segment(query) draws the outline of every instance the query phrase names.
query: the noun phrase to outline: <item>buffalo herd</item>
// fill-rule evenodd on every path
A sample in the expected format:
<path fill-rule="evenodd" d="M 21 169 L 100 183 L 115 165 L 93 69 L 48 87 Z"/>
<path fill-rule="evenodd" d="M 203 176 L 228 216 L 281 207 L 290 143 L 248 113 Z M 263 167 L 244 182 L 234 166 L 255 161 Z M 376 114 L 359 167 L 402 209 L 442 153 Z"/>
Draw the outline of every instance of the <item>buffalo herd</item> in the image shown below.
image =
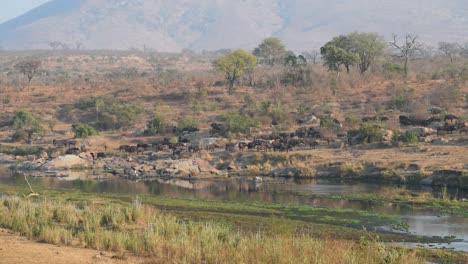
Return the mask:
<path fill-rule="evenodd" d="M 342 129 L 342 125 L 337 119 L 328 117 L 327 119 L 327 125 L 331 124 L 334 126 L 333 133 L 324 133 L 321 127 L 325 125 L 322 118 L 320 121 L 320 127 L 309 127 L 302 125 L 306 122 L 301 119 L 296 120 L 296 124 L 301 125 L 295 132 L 289 133 L 273 133 L 257 135 L 250 141 L 229 142 L 224 144 L 214 143 L 202 145 L 193 143 L 185 137 L 179 136 L 177 140 L 170 140 L 166 138 L 150 143 L 139 143 L 135 145 L 123 145 L 119 146 L 118 150 L 125 153 L 138 155 L 143 154 L 148 151 L 156 152 L 169 151 L 173 156 L 177 156 L 183 153 L 198 153 L 205 149 L 208 153 L 217 150 L 222 150 L 230 152 L 261 151 L 269 151 L 288 152 L 297 149 L 315 149 L 322 142 L 329 144 L 333 142 L 336 138 L 342 138 L 341 142 L 351 144 L 346 131 Z M 399 116 L 399 123 L 403 126 L 414 126 L 433 127 L 436 123 L 437 135 L 450 134 L 457 130 L 461 133 L 468 133 L 468 128 L 467 123 L 460 121 L 458 117 L 452 114 L 448 114 L 442 117 L 435 116 L 425 119 L 420 119 L 403 115 Z M 81 148 L 77 148 L 78 142 L 75 138 L 67 140 L 53 140 L 53 145 L 60 147 L 67 147 L 66 154 L 77 155 L 83 152 L 87 152 L 86 148 L 82 143 Z M 222 137 L 226 136 L 228 130 L 223 124 L 215 123 L 211 123 L 209 133 L 211 136 Z M 362 123 L 375 122 L 386 122 L 390 119 L 385 116 L 366 116 L 361 119 Z M 191 127 L 180 129 L 173 127 L 174 134 L 179 134 L 186 135 L 194 132 L 198 132 L 199 128 Z M 92 159 L 101 159 L 109 156 L 104 152 L 91 153 Z M 107 152 L 107 145 L 105 149 Z"/>

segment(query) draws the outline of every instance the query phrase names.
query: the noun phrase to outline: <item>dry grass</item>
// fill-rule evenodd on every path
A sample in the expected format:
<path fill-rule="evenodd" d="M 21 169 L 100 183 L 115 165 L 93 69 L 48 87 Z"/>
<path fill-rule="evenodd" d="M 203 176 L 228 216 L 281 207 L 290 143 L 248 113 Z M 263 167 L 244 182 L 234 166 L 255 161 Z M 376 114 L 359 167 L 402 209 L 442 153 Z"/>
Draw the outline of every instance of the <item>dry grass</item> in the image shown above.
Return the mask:
<path fill-rule="evenodd" d="M 0 201 L 0 226 L 19 232 L 30 238 L 49 243 L 70 245 L 117 252 L 122 256 L 127 252 L 142 256 L 150 256 L 153 263 L 166 263 L 170 261 L 174 263 L 424 263 L 421 259 L 408 251 L 391 247 L 370 239 L 357 242 L 327 239 L 320 240 L 304 235 L 300 236 L 284 234 L 283 235 L 243 234 L 219 225 L 205 223 L 181 222 L 176 218 L 159 212 L 136 201 L 131 205 L 108 204 L 41 199 L 33 201 L 17 197 L 2 197 Z"/>

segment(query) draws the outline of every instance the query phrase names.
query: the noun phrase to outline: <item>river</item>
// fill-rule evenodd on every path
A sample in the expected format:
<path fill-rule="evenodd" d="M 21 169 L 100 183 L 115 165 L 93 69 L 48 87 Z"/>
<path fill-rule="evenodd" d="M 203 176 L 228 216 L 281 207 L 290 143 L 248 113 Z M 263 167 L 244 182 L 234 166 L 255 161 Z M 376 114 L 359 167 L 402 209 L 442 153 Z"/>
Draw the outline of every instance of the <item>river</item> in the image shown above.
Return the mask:
<path fill-rule="evenodd" d="M 376 201 L 340 200 L 310 197 L 314 195 L 380 194 L 388 194 L 405 191 L 418 192 L 432 192 L 435 196 L 439 195 L 438 190 L 428 189 L 407 189 L 407 187 L 391 186 L 386 186 L 375 184 L 336 183 L 319 180 L 276 179 L 269 181 L 258 182 L 245 178 L 232 178 L 197 180 L 162 179 L 146 182 L 133 182 L 117 178 L 111 175 L 104 175 L 100 173 L 78 172 L 65 178 L 39 177 L 31 177 L 30 180 L 32 184 L 46 188 L 65 189 L 77 189 L 85 192 L 163 195 L 169 197 L 242 202 L 255 202 L 313 206 L 320 207 L 346 208 L 401 216 L 409 226 L 408 232 L 415 235 L 430 237 L 436 236 L 441 237 L 451 236 L 456 237 L 457 241 L 449 244 L 429 244 L 424 246 L 449 248 L 468 252 L 468 218 L 456 216 L 440 216 L 430 210 L 414 210 L 409 206 L 394 204 L 387 202 Z M 24 184 L 24 178 L 5 170 L 0 170 L 0 184 Z M 455 195 L 459 198 L 468 198 L 468 193 L 454 192 L 450 195 Z M 422 246 L 414 243 L 406 243 L 407 246 Z"/>

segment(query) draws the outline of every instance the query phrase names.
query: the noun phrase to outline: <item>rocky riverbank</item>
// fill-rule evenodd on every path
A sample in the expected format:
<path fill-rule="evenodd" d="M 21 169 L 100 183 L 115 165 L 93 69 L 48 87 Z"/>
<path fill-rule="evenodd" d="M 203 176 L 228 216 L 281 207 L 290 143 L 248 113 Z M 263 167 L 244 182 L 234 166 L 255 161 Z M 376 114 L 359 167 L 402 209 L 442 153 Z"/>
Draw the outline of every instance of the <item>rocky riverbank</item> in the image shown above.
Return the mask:
<path fill-rule="evenodd" d="M 13 156 L 0 155 L 0 162 L 16 162 L 13 166 L 16 170 L 48 174 L 52 171 L 81 170 L 91 169 L 105 171 L 129 180 L 148 180 L 161 177 L 191 177 L 195 178 L 218 177 L 251 176 L 276 177 L 315 178 L 338 180 L 438 186 L 446 186 L 457 188 L 468 189 L 468 159 L 465 154 L 466 146 L 449 146 L 420 145 L 395 148 L 374 148 L 370 145 L 365 148 L 304 150 L 291 152 L 234 152 L 222 151 L 214 153 L 203 152 L 176 158 L 162 154 L 149 153 L 145 155 L 125 156 L 116 155 L 96 160 L 90 154 L 70 155 L 60 156 L 53 159 L 42 158 L 18 162 Z"/>

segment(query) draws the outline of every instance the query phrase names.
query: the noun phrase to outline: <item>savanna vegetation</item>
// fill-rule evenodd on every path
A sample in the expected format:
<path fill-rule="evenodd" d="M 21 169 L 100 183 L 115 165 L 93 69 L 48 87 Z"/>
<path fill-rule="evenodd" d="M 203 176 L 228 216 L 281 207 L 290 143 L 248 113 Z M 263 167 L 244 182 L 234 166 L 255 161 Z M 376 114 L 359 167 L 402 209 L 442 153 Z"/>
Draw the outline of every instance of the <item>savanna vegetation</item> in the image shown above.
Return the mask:
<path fill-rule="evenodd" d="M 417 35 L 395 36 L 389 41 L 375 33 L 355 32 L 333 38 L 319 49 L 301 52 L 291 51 L 278 38 L 267 38 L 253 50 L 227 50 L 196 52 L 188 50 L 175 54 L 136 50 L 124 51 L 53 50 L 49 51 L 0 51 L 0 96 L 2 111 L 0 118 L 0 149 L 14 168 L 38 168 L 66 154 L 79 157 L 83 164 L 76 167 L 108 172 L 125 179 L 144 180 L 162 177 L 223 177 L 262 176 L 307 178 L 387 184 L 428 185 L 454 189 L 462 193 L 468 189 L 466 152 L 468 128 L 468 50 L 466 44 L 441 42 L 437 47 L 428 47 Z M 138 198 L 114 194 L 81 194 L 37 189 L 39 197 L 26 198 L 19 195 L 25 191 L 2 185 L 0 189 L 0 226 L 41 242 L 114 251 L 121 257 L 130 254 L 152 259 L 159 263 L 170 261 L 188 263 L 421 263 L 430 260 L 464 262 L 466 255 L 444 251 L 400 248 L 386 243 L 408 239 L 394 234 L 362 230 L 363 226 L 405 226 L 393 217 L 355 210 L 269 204 L 262 205 L 182 200 L 143 196 Z M 453 198 L 391 193 L 380 196 L 357 194 L 325 197 L 331 199 L 377 200 L 466 217 L 467 205 L 462 195 Z"/>

